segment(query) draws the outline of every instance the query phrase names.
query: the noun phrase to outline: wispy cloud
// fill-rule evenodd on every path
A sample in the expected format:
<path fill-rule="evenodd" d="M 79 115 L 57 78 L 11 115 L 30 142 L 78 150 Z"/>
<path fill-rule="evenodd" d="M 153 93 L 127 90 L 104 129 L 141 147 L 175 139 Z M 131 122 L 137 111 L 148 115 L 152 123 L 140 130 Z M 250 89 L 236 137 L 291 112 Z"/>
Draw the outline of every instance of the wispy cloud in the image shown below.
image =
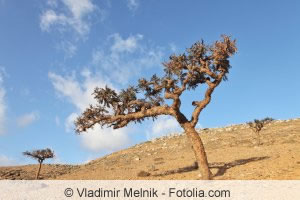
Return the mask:
<path fill-rule="evenodd" d="M 2 154 L 0 154 L 0 166 L 12 166 L 16 164 L 15 160 L 6 156 Z"/>
<path fill-rule="evenodd" d="M 82 111 L 91 104 L 95 104 L 96 102 L 92 95 L 91 95 L 96 87 L 105 87 L 106 84 L 111 84 L 100 77 L 93 77 L 89 74 L 83 72 L 81 78 L 85 79 L 82 82 L 78 81 L 76 75 L 68 76 L 64 76 L 60 75 L 50 72 L 49 77 L 58 95 L 60 95 L 65 98 L 78 109 Z"/>
<path fill-rule="evenodd" d="M 143 35 L 140 34 L 132 35 L 124 39 L 120 34 L 116 33 L 108 37 L 108 46 L 97 50 L 93 52 L 92 59 L 92 63 L 96 68 L 96 70 L 100 71 L 108 77 L 114 82 L 118 84 L 125 85 L 127 84 L 129 79 L 135 76 L 140 75 L 142 69 L 148 69 L 155 66 L 159 66 L 162 60 L 163 54 L 162 48 L 156 46 L 152 46 L 147 43 L 144 39 Z"/>
<path fill-rule="evenodd" d="M 114 34 L 110 37 L 113 38 L 113 44 L 111 47 L 111 52 L 114 53 L 130 52 L 131 53 L 138 49 L 139 45 L 139 41 L 143 39 L 143 35 L 139 34 L 138 34 L 134 36 L 129 36 L 128 38 L 124 39 L 118 34 Z"/>
<path fill-rule="evenodd" d="M 48 0 L 43 11 L 40 16 L 40 27 L 43 32 L 58 32 L 60 36 L 56 45 L 57 49 L 65 53 L 65 58 L 70 58 L 74 56 L 77 52 L 78 46 L 80 42 L 85 42 L 88 38 L 89 34 L 92 24 L 95 24 L 95 21 L 103 21 L 106 15 L 106 11 L 94 4 L 92 0 Z"/>
<path fill-rule="evenodd" d="M 141 69 L 146 69 L 155 66 L 159 66 L 162 59 L 162 49 L 159 47 L 152 46 L 143 41 L 144 37 L 140 34 L 134 35 L 125 38 L 116 33 L 108 37 L 107 43 L 100 49 L 93 52 L 90 69 L 85 68 L 81 72 L 79 77 L 77 72 L 70 75 L 61 75 L 56 73 L 50 72 L 49 77 L 58 96 L 64 98 L 75 107 L 74 112 L 70 113 L 65 122 L 65 128 L 68 133 L 74 131 L 74 122 L 79 115 L 91 104 L 97 103 L 92 94 L 95 88 L 108 86 L 115 89 L 125 85 L 133 76 L 140 75 Z M 95 126 L 94 129 L 89 130 L 81 135 L 82 146 L 92 151 L 113 150 L 119 149 L 128 145 L 130 141 L 128 136 L 129 132 L 129 128 L 123 128 L 119 130 L 114 130 L 110 128 L 101 129 L 99 126 Z"/>
<path fill-rule="evenodd" d="M 69 27 L 81 36 L 85 36 L 89 32 L 90 28 L 90 23 L 86 17 L 95 11 L 97 7 L 93 4 L 91 0 L 61 0 L 62 4 L 67 10 L 67 12 L 59 12 L 57 8 L 57 1 L 48 1 L 49 8 L 43 12 L 40 18 L 40 26 L 43 31 L 51 31 L 51 28 L 56 28 L 62 31 L 65 30 L 69 30 Z"/>
<path fill-rule="evenodd" d="M 75 106 L 76 111 L 70 114 L 67 118 L 65 122 L 65 127 L 67 132 L 71 132 L 74 131 L 74 122 L 80 113 L 84 111 L 90 104 L 95 104 L 96 102 L 92 95 L 95 87 L 105 87 L 105 85 L 111 85 L 109 81 L 98 77 L 92 77 L 88 70 L 84 69 L 81 74 L 83 81 L 81 82 L 74 76 L 63 76 L 53 73 L 49 73 L 49 77 L 57 93 L 61 96 L 68 99 L 71 104 Z M 102 150 L 110 151 L 119 149 L 128 145 L 129 141 L 128 136 L 128 129 L 113 130 L 110 128 L 104 128 L 102 129 L 98 126 L 96 126 L 80 136 L 83 147 L 91 151 L 104 151 Z"/>
<path fill-rule="evenodd" d="M 67 117 L 67 118 L 65 122 L 65 128 L 66 132 L 73 132 L 75 128 L 74 123 L 78 117 L 80 115 L 76 112 L 72 113 Z"/>
<path fill-rule="evenodd" d="M 4 133 L 5 133 L 5 117 L 6 107 L 5 96 L 6 92 L 4 87 L 3 84 L 4 78 L 6 75 L 5 68 L 0 66 L 0 135 Z"/>
<path fill-rule="evenodd" d="M 76 53 L 77 51 L 77 47 L 75 43 L 76 42 L 66 41 L 62 41 L 57 45 L 57 49 L 62 50 L 65 54 L 65 58 L 69 58 L 73 57 Z"/>
<path fill-rule="evenodd" d="M 86 133 L 81 134 L 80 136 L 82 139 L 82 146 L 85 148 L 95 152 L 101 152 L 99 151 L 109 152 L 119 150 L 123 148 L 128 146 L 131 142 L 128 135 L 129 135 L 129 128 L 127 128 L 119 129 L 115 130 L 111 128 L 105 128 L 101 129 L 100 125 L 96 125 L 93 129 L 90 130 Z"/>
<path fill-rule="evenodd" d="M 47 5 L 49 5 L 51 7 L 57 7 L 58 4 L 57 3 L 58 0 L 47 0 Z"/>
<path fill-rule="evenodd" d="M 151 130 L 146 132 L 147 138 L 148 140 L 154 138 L 160 137 L 168 134 L 175 133 L 181 133 L 183 130 L 179 125 L 177 121 L 172 117 L 166 116 L 160 116 L 158 119 L 153 122 Z"/>
<path fill-rule="evenodd" d="M 127 4 L 128 8 L 132 11 L 135 11 L 139 6 L 139 0 L 127 0 Z"/>
<path fill-rule="evenodd" d="M 23 115 L 17 119 L 17 125 L 20 127 L 25 127 L 31 124 L 35 121 L 39 119 L 39 115 L 38 112 L 30 112 L 32 113 L 28 113 Z"/>
<path fill-rule="evenodd" d="M 175 53 L 177 51 L 177 47 L 174 43 L 170 43 L 169 46 L 172 53 Z"/>

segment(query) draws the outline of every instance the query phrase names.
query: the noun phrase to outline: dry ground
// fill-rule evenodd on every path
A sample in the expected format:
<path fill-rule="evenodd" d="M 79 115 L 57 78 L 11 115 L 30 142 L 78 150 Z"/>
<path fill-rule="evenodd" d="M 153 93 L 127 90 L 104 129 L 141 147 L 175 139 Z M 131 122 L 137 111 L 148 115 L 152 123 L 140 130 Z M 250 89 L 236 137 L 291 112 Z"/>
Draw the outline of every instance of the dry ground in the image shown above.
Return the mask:
<path fill-rule="evenodd" d="M 287 179 L 300 180 L 300 119 L 294 119 L 292 120 L 277 120 L 267 125 L 261 132 L 261 145 L 257 145 L 257 137 L 248 126 L 244 124 L 218 128 L 200 130 L 200 134 L 206 147 L 209 162 L 215 179 L 231 179 L 239 180 L 246 179 L 250 180 L 261 179 Z M 173 135 L 146 142 L 92 161 L 86 164 L 74 166 L 70 165 L 44 165 L 42 169 L 41 175 L 43 179 L 66 179 L 70 180 L 79 179 L 96 179 L 100 180 L 105 179 L 123 179 L 127 180 L 140 179 L 201 179 L 201 175 L 194 162 L 195 161 L 193 152 L 187 139 L 184 135 Z M 33 179 L 38 165 L 26 165 L 28 166 L 0 167 L 0 179 Z"/>

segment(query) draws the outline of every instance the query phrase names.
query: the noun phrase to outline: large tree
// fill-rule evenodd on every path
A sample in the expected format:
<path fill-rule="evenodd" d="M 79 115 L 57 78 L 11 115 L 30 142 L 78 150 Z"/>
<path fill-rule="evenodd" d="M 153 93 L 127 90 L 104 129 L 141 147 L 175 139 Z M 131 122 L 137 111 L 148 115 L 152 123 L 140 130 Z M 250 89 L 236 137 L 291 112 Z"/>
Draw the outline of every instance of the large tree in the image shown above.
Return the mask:
<path fill-rule="evenodd" d="M 127 126 L 131 122 L 141 122 L 147 118 L 155 118 L 160 115 L 168 115 L 173 116 L 184 130 L 186 135 L 190 139 L 203 179 L 212 179 L 212 175 L 209 169 L 206 153 L 203 144 L 199 135 L 195 128 L 202 110 L 210 103 L 212 94 L 215 88 L 220 84 L 222 80 L 227 80 L 227 75 L 231 66 L 230 67 L 229 59 L 237 50 L 234 40 L 227 36 L 222 35 L 222 39 L 211 45 L 204 44 L 203 40 L 195 43 L 182 54 L 176 55 L 171 55 L 168 62 L 163 63 L 164 69 L 164 76 L 160 78 L 154 74 L 149 80 L 140 79 L 137 86 L 131 86 L 118 92 L 106 86 L 105 88 L 95 88 L 93 95 L 97 101 L 97 105 L 90 105 L 77 119 L 75 123 L 77 133 L 84 132 L 98 124 L 116 129 Z M 189 120 L 181 111 L 181 95 L 187 90 L 194 90 L 201 84 L 207 85 L 203 99 L 198 92 L 195 96 L 196 101 L 193 101 L 194 110 Z M 168 104 L 165 100 L 172 100 Z"/>

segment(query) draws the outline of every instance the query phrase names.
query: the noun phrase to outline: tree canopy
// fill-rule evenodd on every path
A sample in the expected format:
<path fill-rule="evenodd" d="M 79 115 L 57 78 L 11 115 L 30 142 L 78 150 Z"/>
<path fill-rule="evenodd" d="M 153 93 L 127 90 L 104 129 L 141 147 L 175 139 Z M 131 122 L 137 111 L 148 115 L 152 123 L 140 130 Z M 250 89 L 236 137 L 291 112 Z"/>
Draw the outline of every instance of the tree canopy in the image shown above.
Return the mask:
<path fill-rule="evenodd" d="M 247 123 L 254 132 L 259 133 L 265 125 L 275 120 L 272 118 L 267 117 L 261 120 L 255 119 L 254 120 L 253 122 L 249 122 Z"/>
<path fill-rule="evenodd" d="M 37 160 L 40 163 L 44 161 L 46 159 L 52 158 L 54 157 L 54 153 L 51 149 L 47 148 L 46 149 L 36 150 L 29 152 L 31 151 L 27 151 L 23 152 L 23 155 L 30 157 Z"/>
<path fill-rule="evenodd" d="M 175 117 L 180 124 L 190 122 L 194 127 L 198 121 L 198 116 L 201 111 L 210 101 L 211 95 L 214 90 L 222 80 L 227 80 L 227 76 L 230 68 L 229 57 L 236 53 L 237 49 L 235 44 L 236 40 L 231 40 L 229 36 L 222 35 L 222 39 L 216 42 L 212 45 L 206 45 L 203 40 L 197 42 L 187 49 L 185 53 L 177 55 L 171 55 L 168 61 L 163 63 L 164 69 L 164 73 L 163 77 L 159 77 L 155 74 L 148 80 L 143 78 L 139 80 L 137 86 L 131 86 L 118 92 L 115 90 L 106 86 L 105 88 L 95 88 L 93 95 L 97 101 L 97 105 L 90 105 L 75 122 L 77 133 L 83 132 L 97 124 L 104 126 L 112 127 L 116 129 L 127 126 L 131 122 L 141 122 L 147 118 L 154 118 L 159 115 L 170 115 Z M 198 101 L 193 101 L 192 104 L 195 108 L 193 112 L 192 116 L 189 120 L 180 112 L 181 102 L 180 98 L 183 92 L 187 90 L 195 90 L 201 84 L 207 84 L 208 88 L 203 99 Z M 170 105 L 166 103 L 166 99 L 173 100 Z"/>

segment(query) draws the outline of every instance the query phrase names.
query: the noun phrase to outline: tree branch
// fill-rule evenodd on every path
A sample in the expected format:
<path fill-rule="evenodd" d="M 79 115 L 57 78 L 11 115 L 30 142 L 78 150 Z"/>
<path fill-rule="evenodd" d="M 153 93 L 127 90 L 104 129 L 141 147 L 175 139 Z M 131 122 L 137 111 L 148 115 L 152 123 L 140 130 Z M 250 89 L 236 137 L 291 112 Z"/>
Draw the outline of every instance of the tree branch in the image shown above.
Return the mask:
<path fill-rule="evenodd" d="M 90 128 L 91 128 L 96 124 L 100 124 L 101 126 L 108 125 L 106 126 L 111 126 L 115 129 L 120 128 L 126 126 L 129 122 L 134 121 L 142 120 L 148 117 L 154 117 L 160 115 L 172 115 L 173 112 L 172 112 L 170 107 L 166 105 L 162 106 L 155 106 L 148 109 L 145 109 L 138 112 L 125 114 L 126 115 L 104 115 L 100 116 L 95 113 L 94 114 L 94 118 L 90 118 L 86 117 L 86 113 L 83 113 L 81 117 L 77 118 L 76 125 L 76 129 L 77 133 L 83 132 Z M 91 112 L 87 114 L 91 115 Z"/>
<path fill-rule="evenodd" d="M 146 118 L 151 117 L 155 117 L 161 115 L 171 115 L 176 118 L 180 124 L 188 122 L 194 126 L 197 124 L 200 112 L 204 109 L 211 100 L 211 96 L 214 90 L 222 80 L 226 80 L 226 75 L 229 71 L 230 66 L 228 58 L 236 52 L 235 40 L 233 41 L 227 36 L 222 36 L 223 40 L 217 41 L 212 46 L 205 45 L 203 41 L 197 42 L 183 54 L 175 55 L 171 55 L 169 61 L 163 64 L 165 73 L 162 79 L 154 74 L 148 82 L 145 78 L 140 79 L 136 87 L 132 86 L 118 93 L 113 89 L 107 87 L 103 88 L 96 88 L 94 94 L 98 104 L 94 106 L 90 106 L 76 121 L 76 131 L 79 133 L 93 127 L 96 123 L 103 127 L 104 125 L 115 129 L 125 127 L 131 122 L 140 122 Z M 187 90 L 193 90 L 202 84 L 207 84 L 208 88 L 203 99 L 192 103 L 195 107 L 190 121 L 180 112 L 181 102 L 180 98 L 183 92 Z M 173 100 L 172 104 L 168 105 L 164 103 L 164 99 L 168 99 Z M 144 98 L 138 99 L 138 92 Z M 113 113 L 108 112 L 113 109 Z"/>
<path fill-rule="evenodd" d="M 225 75 L 225 71 L 222 71 L 218 76 L 217 74 L 215 81 L 212 82 L 208 80 L 206 80 L 206 82 L 208 86 L 208 88 L 205 93 L 204 99 L 201 101 L 196 101 L 192 102 L 192 105 L 196 106 L 192 114 L 191 120 L 190 121 L 192 126 L 195 127 L 198 122 L 199 118 L 199 116 L 202 110 L 209 104 L 211 100 L 211 96 L 215 88 L 219 85 L 222 80 L 223 76 Z"/>

